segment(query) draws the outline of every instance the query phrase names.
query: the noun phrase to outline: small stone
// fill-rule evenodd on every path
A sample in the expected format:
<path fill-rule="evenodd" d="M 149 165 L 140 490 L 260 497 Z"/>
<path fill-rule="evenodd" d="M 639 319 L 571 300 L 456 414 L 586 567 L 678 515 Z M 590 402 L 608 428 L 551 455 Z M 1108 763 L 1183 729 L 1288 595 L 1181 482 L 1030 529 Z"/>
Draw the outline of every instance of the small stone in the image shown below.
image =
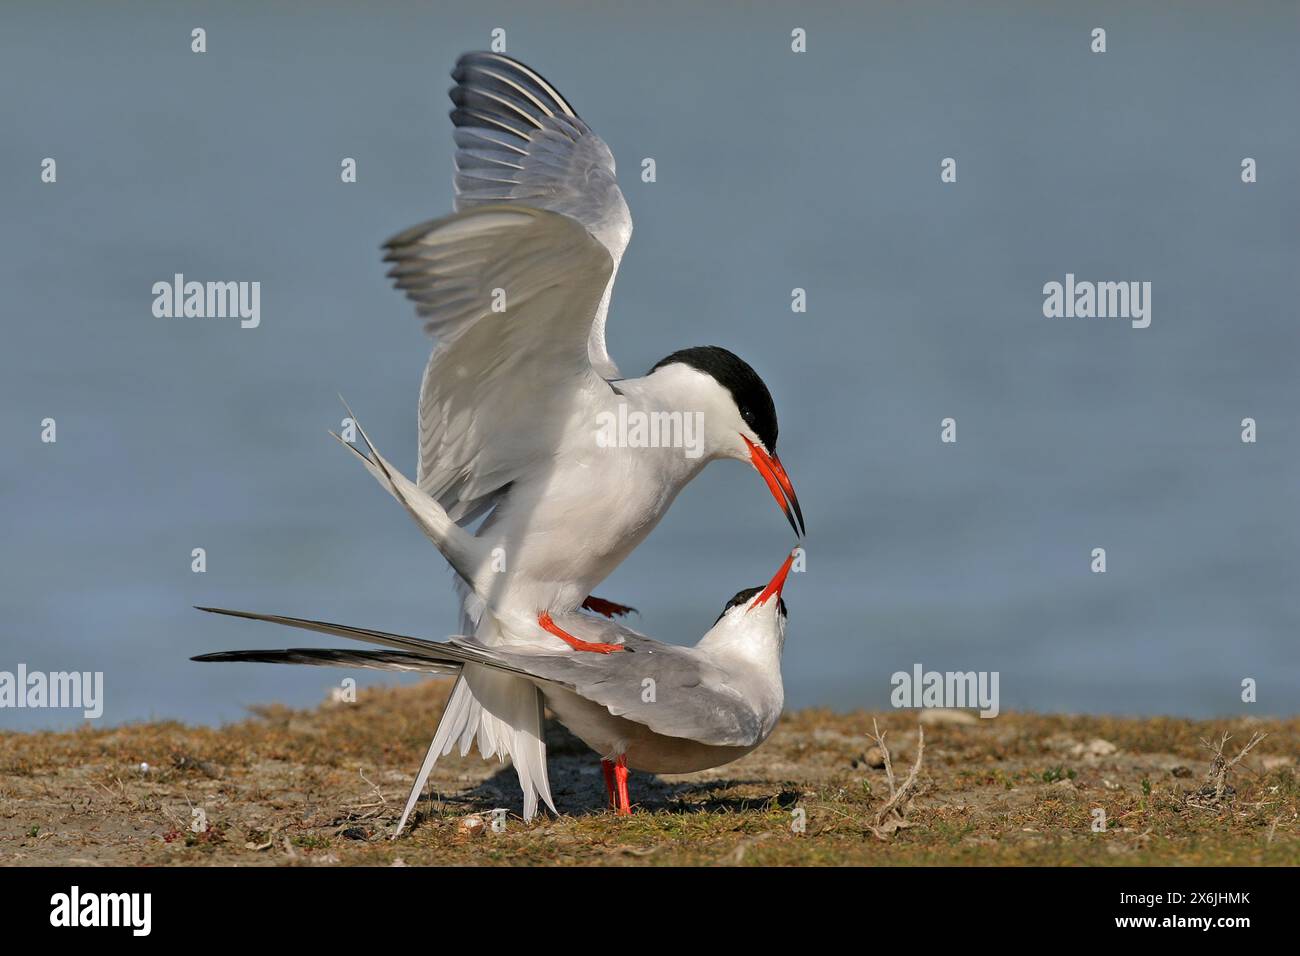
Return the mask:
<path fill-rule="evenodd" d="M 486 825 L 481 816 L 475 815 L 470 815 L 461 819 L 458 824 L 458 831 L 462 834 L 472 838 L 482 836 L 486 831 Z"/>
<path fill-rule="evenodd" d="M 347 839 L 364 841 L 369 839 L 369 833 L 364 829 L 360 827 L 350 827 L 342 831 L 341 835 Z"/>
<path fill-rule="evenodd" d="M 1085 744 L 1075 744 L 1070 751 L 1075 757 L 1101 757 L 1113 755 L 1118 749 L 1114 744 L 1101 738 L 1094 738 Z"/>
<path fill-rule="evenodd" d="M 1193 776 L 1193 771 L 1189 768 L 1182 765 L 1172 767 L 1171 772 L 1174 777 L 1181 778 L 1187 778 Z"/>

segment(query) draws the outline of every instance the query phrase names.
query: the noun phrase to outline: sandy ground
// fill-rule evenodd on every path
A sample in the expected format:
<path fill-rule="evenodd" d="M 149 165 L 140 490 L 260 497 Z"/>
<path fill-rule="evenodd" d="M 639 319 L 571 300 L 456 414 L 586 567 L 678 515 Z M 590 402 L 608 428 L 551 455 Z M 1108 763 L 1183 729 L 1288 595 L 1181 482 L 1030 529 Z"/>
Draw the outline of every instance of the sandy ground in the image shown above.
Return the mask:
<path fill-rule="evenodd" d="M 773 737 L 753 755 L 715 771 L 675 777 L 633 776 L 634 816 L 621 819 L 607 811 L 598 760 L 586 748 L 552 723 L 550 773 L 560 814 L 523 823 L 512 769 L 471 756 L 440 761 L 411 830 L 396 842 L 388 840 L 448 691 L 449 681 L 364 692 L 357 703 L 327 704 L 308 712 L 268 706 L 244 722 L 216 729 L 160 722 L 72 732 L 0 735 L 0 863 L 12 865 L 746 864 L 1300 864 L 1300 794 L 1296 774 L 1300 719 L 1196 721 L 1008 714 L 984 721 L 962 712 L 839 714 L 815 710 L 787 714 Z M 890 795 L 887 775 L 867 738 L 873 716 L 880 722 L 899 786 L 916 760 L 919 728 L 924 730 L 923 765 L 897 813 L 880 814 Z M 1257 732 L 1268 735 L 1214 787 L 1205 789 L 1213 758 L 1201 741 L 1226 733 L 1229 758 Z M 508 808 L 499 833 L 492 826 L 495 808 Z M 1094 831 L 1099 809 L 1105 813 L 1105 832 Z"/>

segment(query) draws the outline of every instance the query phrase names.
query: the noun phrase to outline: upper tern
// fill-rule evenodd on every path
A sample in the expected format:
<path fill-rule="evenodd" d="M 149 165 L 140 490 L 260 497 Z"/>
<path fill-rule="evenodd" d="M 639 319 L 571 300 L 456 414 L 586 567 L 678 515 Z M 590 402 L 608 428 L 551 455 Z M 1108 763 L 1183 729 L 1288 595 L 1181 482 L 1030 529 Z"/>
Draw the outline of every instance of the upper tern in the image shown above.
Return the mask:
<path fill-rule="evenodd" d="M 776 453 L 777 417 L 769 390 L 752 367 L 724 348 L 709 346 L 675 350 L 640 377 L 623 378 L 605 347 L 605 329 L 613 282 L 633 225 L 616 177 L 613 154 L 556 89 L 534 70 L 502 54 L 481 52 L 462 55 L 454 69 L 455 214 L 410 228 L 385 243 L 390 275 L 411 300 L 437 342 L 424 373 L 419 397 L 419 452 L 416 485 L 463 528 L 481 519 L 471 578 L 491 573 L 481 596 L 465 589 L 461 630 L 489 648 L 507 639 L 483 609 L 555 622 L 581 606 L 611 616 L 631 609 L 593 596 L 592 591 L 655 527 L 682 488 L 710 461 L 731 457 L 756 468 L 798 534 L 804 520 L 792 483 Z M 539 693 L 532 681 L 467 662 L 431 744 L 427 765 L 454 746 L 513 759 L 525 793 L 525 816 L 535 813 L 538 796 L 551 804 L 543 779 Z M 682 437 L 686 426 L 699 423 L 698 446 L 684 449 L 682 441 L 607 440 L 604 424 L 632 421 Z M 514 638 L 549 647 L 559 640 L 581 649 L 584 642 L 559 626 L 515 630 Z"/>

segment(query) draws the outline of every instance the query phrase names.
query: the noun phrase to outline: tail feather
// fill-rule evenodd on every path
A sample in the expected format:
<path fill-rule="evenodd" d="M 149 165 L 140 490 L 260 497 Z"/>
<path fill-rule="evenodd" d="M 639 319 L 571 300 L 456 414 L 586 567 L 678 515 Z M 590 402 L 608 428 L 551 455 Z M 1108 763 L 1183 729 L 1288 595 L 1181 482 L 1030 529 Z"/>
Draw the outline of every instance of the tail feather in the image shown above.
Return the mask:
<path fill-rule="evenodd" d="M 484 706 L 479 726 L 479 750 L 484 754 L 508 752 L 515 768 L 524 798 L 524 816 L 527 821 L 535 814 L 539 796 L 554 813 L 555 806 L 550 794 L 544 737 L 544 697 L 534 683 L 501 670 L 470 667 L 463 672 L 470 691 Z M 485 610 L 484 602 L 462 583 L 457 589 L 462 598 L 461 625 L 469 625 L 463 632 L 473 634 L 476 645 L 491 647 L 505 640 L 496 617 Z"/>
<path fill-rule="evenodd" d="M 334 432 L 329 433 L 355 456 L 376 480 L 407 512 L 453 567 L 459 576 L 478 592 L 478 573 L 482 543 L 454 521 L 440 504 L 411 481 L 382 456 L 345 402 L 345 406 L 366 446 L 367 455 Z"/>
<path fill-rule="evenodd" d="M 480 753 L 485 757 L 510 758 L 518 777 L 523 796 L 525 820 L 531 820 L 537 811 L 539 797 L 554 813 L 555 807 L 550 792 L 546 764 L 542 695 L 536 685 L 507 673 L 470 665 L 463 670 L 462 678 L 469 692 L 482 708 L 478 716 L 477 741 Z"/>
<path fill-rule="evenodd" d="M 459 743 L 460 754 L 465 757 L 476 740 L 483 758 L 511 759 L 522 789 L 524 820 L 531 820 L 537 812 L 539 796 L 552 811 L 557 812 L 549 789 L 544 734 L 542 695 L 536 687 L 528 687 L 529 695 L 522 698 L 514 692 L 520 682 L 518 678 L 473 665 L 466 665 L 453 690 L 411 790 L 402 815 L 391 838 L 396 839 L 404 828 L 423 791 L 438 758 L 447 754 Z M 501 709 L 500 715 L 489 708 L 495 702 Z M 489 707 L 480 702 L 485 699 L 490 702 Z"/>
<path fill-rule="evenodd" d="M 437 642 L 371 629 L 278 615 L 203 606 L 196 606 L 197 610 L 215 614 L 273 623 L 362 641 L 411 652 L 428 658 L 433 661 L 452 664 L 475 663 L 527 677 L 529 673 L 495 657 L 490 650 L 453 637 L 452 642 Z"/>
<path fill-rule="evenodd" d="M 391 837 L 395 839 L 400 835 L 425 786 L 438 757 L 449 752 L 456 736 L 461 733 L 470 716 L 470 710 L 478 710 L 478 704 L 469 693 L 462 675 L 457 679 L 437 729 L 414 782 L 400 820 Z M 462 756 L 468 753 L 468 746 L 462 744 Z"/>
<path fill-rule="evenodd" d="M 539 797 L 552 811 L 556 810 L 549 789 L 543 728 L 543 696 L 533 682 L 505 672 L 489 658 L 482 667 L 468 661 L 458 679 L 415 782 L 394 836 L 399 835 L 415 806 L 436 761 L 458 743 L 462 756 L 476 743 L 483 758 L 512 759 L 522 789 L 524 817 L 529 821 L 537 812 Z M 400 503 L 442 553 L 464 583 L 463 620 L 475 619 L 475 630 L 463 629 L 488 644 L 494 643 L 480 624 L 485 583 L 476 575 L 481 566 L 483 542 L 455 522 L 437 500 L 426 493 L 383 458 L 358 421 L 357 428 L 369 454 L 334 436 L 359 458 L 371 475 Z M 357 422 L 349 407 L 349 416 Z"/>
<path fill-rule="evenodd" d="M 539 798 L 555 813 L 547 773 L 542 694 L 525 672 L 493 658 L 491 650 L 480 645 L 438 643 L 382 631 L 277 615 L 204 607 L 204 611 L 262 621 L 383 645 L 397 651 L 367 652 L 342 649 L 298 649 L 271 651 L 240 651 L 203 655 L 195 659 L 207 661 L 254 661 L 370 667 L 393 670 L 421 670 L 459 675 L 393 836 L 401 834 L 437 760 L 457 746 L 464 757 L 475 743 L 484 758 L 512 759 L 521 786 L 525 820 L 535 817 Z"/>

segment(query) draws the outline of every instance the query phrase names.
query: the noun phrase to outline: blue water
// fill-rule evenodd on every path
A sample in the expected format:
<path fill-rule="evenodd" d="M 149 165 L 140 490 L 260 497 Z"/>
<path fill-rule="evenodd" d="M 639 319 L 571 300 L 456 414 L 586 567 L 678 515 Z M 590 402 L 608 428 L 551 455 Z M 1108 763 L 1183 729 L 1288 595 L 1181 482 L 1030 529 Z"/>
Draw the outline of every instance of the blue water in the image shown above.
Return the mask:
<path fill-rule="evenodd" d="M 0 669 L 104 671 L 107 723 L 155 717 L 222 722 L 258 702 L 316 703 L 342 675 L 331 670 L 192 665 L 199 651 L 310 642 L 311 636 L 198 614 L 196 603 L 292 613 L 440 638 L 455 625 L 447 570 L 407 518 L 324 433 L 341 419 L 341 391 L 395 463 L 414 471 L 416 389 L 430 345 L 378 260 L 383 238 L 451 208 L 447 72 L 460 51 L 486 46 L 491 28 L 505 26 L 510 50 L 553 80 L 614 149 L 637 228 L 615 289 L 609 347 L 628 375 L 686 344 L 724 344 L 748 359 L 768 381 L 780 409 L 780 449 L 809 517 L 808 570 L 790 582 L 785 679 L 791 706 L 885 707 L 894 670 L 999 670 L 1002 708 L 1189 715 L 1294 713 L 1300 706 L 1299 346 L 1294 279 L 1300 248 L 1297 21 L 1294 4 L 1078 5 L 1027 3 L 1001 6 L 917 3 L 754 11 L 743 5 L 535 4 L 519 11 L 488 3 L 343 6 L 8 4 L 0 37 L 0 282 L 0 435 Z M 643 609 L 638 627 L 665 640 L 694 641 L 735 590 L 767 579 L 791 541 L 759 478 L 737 463 L 711 466 L 599 593 Z M 197 279 L 261 281 L 261 323 L 153 318 L 151 286 L 180 272 Z M 1153 283 L 1152 324 L 1042 317 L 1042 285 L 1066 276 Z M 72 711 L 0 710 L 0 729 L 71 726 Z M 1108 28 L 1108 53 L 1088 52 L 1091 27 Z M 808 53 L 789 52 L 791 27 L 808 29 Z M 958 443 L 940 444 L 939 420 L 957 418 Z M 358 159 L 359 182 L 339 183 L 342 157 Z M 939 183 L 939 161 L 958 159 L 958 183 Z M 192 27 L 208 29 L 208 53 L 189 52 Z M 1259 182 L 1239 181 L 1242 156 L 1258 160 Z M 57 158 L 58 183 L 40 183 L 40 161 Z M 808 313 L 790 312 L 791 288 L 807 289 Z M 1240 421 L 1257 419 L 1259 442 L 1242 444 Z M 1090 573 L 1092 548 L 1106 548 L 1108 572 Z M 1258 703 L 1239 701 L 1245 677 L 1258 680 Z M 57 443 L 40 443 L 43 418 L 57 419 Z M 190 572 L 194 547 L 207 549 L 207 573 Z M 657 183 L 637 176 L 645 156 L 656 158 Z"/>

